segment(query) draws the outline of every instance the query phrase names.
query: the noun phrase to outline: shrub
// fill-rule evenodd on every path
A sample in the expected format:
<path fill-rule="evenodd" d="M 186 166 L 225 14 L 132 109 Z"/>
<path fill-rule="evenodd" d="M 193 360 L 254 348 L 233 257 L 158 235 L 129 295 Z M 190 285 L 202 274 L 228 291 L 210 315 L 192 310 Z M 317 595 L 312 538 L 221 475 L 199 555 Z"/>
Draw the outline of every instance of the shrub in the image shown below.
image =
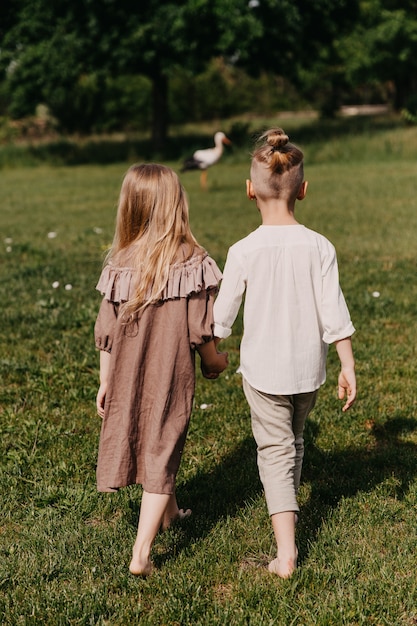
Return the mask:
<path fill-rule="evenodd" d="M 402 116 L 405 121 L 410 124 L 415 125 L 417 124 L 417 93 L 415 93 L 407 99 L 405 108 L 402 111 Z"/>

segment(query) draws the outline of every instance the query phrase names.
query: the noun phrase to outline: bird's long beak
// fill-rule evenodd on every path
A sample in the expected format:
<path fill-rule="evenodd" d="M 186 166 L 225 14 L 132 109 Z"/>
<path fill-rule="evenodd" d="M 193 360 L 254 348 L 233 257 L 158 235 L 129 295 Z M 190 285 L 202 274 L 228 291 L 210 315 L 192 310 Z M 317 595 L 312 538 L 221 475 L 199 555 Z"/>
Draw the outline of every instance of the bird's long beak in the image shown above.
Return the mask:
<path fill-rule="evenodd" d="M 229 138 L 225 137 L 222 139 L 222 143 L 229 145 L 232 144 L 231 140 Z"/>

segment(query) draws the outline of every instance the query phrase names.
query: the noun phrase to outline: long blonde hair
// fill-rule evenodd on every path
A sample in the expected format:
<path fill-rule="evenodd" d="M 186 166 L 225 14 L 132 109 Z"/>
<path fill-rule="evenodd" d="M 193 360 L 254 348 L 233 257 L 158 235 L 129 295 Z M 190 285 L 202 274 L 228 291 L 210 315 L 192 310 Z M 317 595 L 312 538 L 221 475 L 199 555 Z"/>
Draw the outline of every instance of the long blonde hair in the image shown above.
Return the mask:
<path fill-rule="evenodd" d="M 258 146 L 252 154 L 251 177 L 258 197 L 268 198 L 272 196 L 279 197 L 287 195 L 296 197 L 303 179 L 303 154 L 301 150 L 289 141 L 288 135 L 280 128 L 272 128 L 261 135 L 258 140 Z"/>
<path fill-rule="evenodd" d="M 139 279 L 134 297 L 123 305 L 123 312 L 129 319 L 150 304 L 158 301 L 167 283 L 171 266 L 176 262 L 188 260 L 196 249 L 203 250 L 194 237 L 190 229 L 188 204 L 185 192 L 176 173 L 168 167 L 157 164 L 135 164 L 128 169 L 122 184 L 118 204 L 115 234 L 111 248 L 106 258 L 106 262 L 117 262 L 117 256 L 134 243 L 132 262 L 133 267 L 139 272 Z M 180 248 L 182 253 L 179 258 Z"/>

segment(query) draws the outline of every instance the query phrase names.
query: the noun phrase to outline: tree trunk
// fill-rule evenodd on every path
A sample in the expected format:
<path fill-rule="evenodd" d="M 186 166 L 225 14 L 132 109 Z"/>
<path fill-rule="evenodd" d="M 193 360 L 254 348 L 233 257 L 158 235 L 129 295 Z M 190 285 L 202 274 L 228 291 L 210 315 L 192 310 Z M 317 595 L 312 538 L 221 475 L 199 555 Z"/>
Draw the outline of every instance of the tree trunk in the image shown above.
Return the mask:
<path fill-rule="evenodd" d="M 159 71 L 158 71 L 153 75 L 152 96 L 152 148 L 155 153 L 161 153 L 165 147 L 168 131 L 168 80 L 166 76 Z"/>

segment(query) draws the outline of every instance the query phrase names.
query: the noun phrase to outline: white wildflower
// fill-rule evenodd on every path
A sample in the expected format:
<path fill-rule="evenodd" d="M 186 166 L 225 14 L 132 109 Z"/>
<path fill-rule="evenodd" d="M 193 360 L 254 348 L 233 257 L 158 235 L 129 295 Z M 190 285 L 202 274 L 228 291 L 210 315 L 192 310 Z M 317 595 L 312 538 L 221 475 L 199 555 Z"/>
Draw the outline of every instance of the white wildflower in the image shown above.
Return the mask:
<path fill-rule="evenodd" d="M 50 231 L 49 233 L 48 231 L 47 237 L 50 239 L 56 238 L 57 234 L 55 231 Z"/>
<path fill-rule="evenodd" d="M 373 290 L 372 295 L 375 298 L 379 298 L 380 296 L 380 292 L 378 291 L 374 291 Z"/>
<path fill-rule="evenodd" d="M 52 283 L 52 287 L 55 289 L 57 289 L 59 286 L 59 281 L 55 281 Z"/>

